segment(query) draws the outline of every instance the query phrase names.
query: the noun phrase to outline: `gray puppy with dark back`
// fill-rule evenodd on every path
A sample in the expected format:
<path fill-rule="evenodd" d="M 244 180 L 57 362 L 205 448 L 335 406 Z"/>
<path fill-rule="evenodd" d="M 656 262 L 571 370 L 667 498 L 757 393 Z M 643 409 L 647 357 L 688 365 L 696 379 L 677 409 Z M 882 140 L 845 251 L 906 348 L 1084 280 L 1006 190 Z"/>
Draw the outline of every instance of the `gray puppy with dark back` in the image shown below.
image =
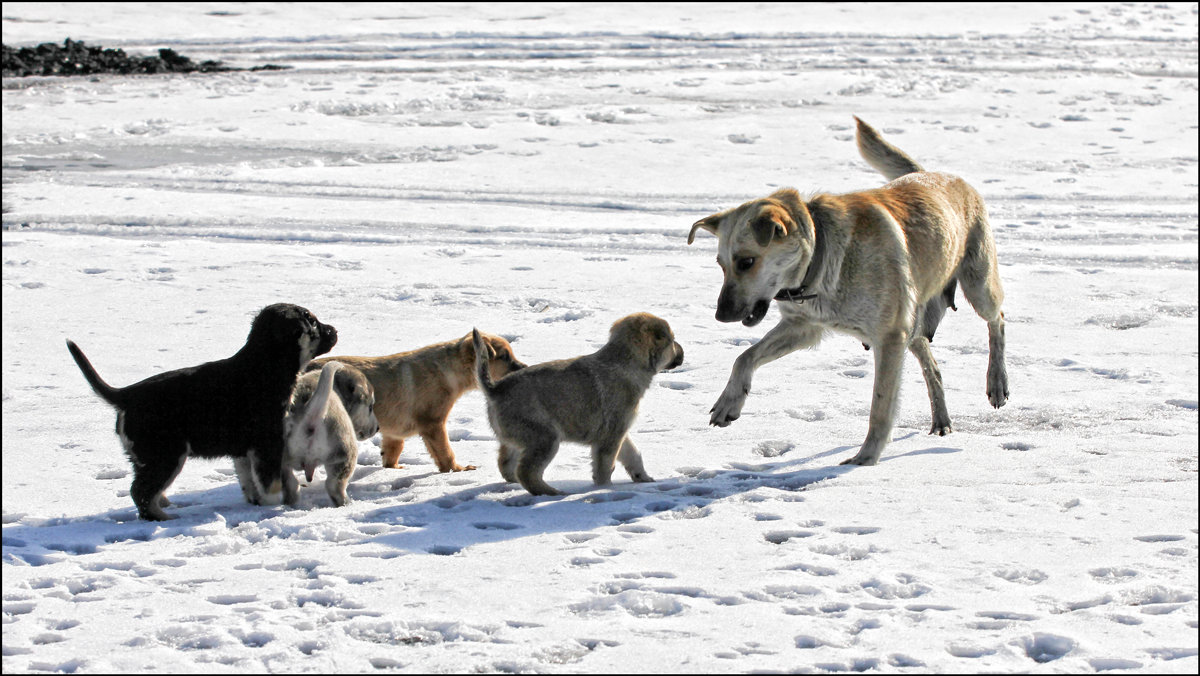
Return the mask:
<path fill-rule="evenodd" d="M 487 401 L 489 421 L 500 442 L 498 466 L 505 481 L 518 482 L 533 495 L 557 495 L 562 493 L 545 482 L 542 474 L 555 455 L 562 440 L 591 445 L 594 483 L 608 485 L 618 458 L 634 482 L 654 481 L 644 469 L 640 453 L 628 436 L 639 403 L 656 373 L 678 367 L 683 361 L 683 348 L 677 343 L 667 322 L 650 314 L 640 313 L 622 318 L 612 325 L 608 342 L 594 354 L 529 366 L 493 382 L 488 366 L 489 348 L 477 331 L 473 333 L 478 383 Z"/>

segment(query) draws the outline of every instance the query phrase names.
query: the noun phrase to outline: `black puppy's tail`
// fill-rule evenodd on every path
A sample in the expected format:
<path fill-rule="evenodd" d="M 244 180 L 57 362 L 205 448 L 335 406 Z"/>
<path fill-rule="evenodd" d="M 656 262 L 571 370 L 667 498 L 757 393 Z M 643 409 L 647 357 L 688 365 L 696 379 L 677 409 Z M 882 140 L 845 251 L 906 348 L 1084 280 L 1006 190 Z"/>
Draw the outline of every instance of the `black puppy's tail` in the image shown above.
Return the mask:
<path fill-rule="evenodd" d="M 472 338 L 475 355 L 475 373 L 478 384 L 485 397 L 489 397 L 495 388 L 495 384 L 490 374 L 489 363 L 491 355 L 489 346 L 485 342 L 477 329 L 473 328 L 472 333 Z"/>
<path fill-rule="evenodd" d="M 67 346 L 75 362 L 94 391 L 109 404 L 119 408 L 123 407 L 124 400 L 121 396 L 121 390 L 108 385 L 97 373 L 79 347 L 72 341 L 67 339 Z"/>

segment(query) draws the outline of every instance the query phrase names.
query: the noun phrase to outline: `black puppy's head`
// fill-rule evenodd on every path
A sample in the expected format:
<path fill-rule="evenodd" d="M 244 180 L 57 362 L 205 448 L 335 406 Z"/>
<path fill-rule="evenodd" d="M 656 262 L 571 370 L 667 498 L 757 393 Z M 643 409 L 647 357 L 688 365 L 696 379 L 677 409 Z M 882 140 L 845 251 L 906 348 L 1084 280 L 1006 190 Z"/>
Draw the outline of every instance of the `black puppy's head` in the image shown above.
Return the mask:
<path fill-rule="evenodd" d="M 263 308 L 254 319 L 247 343 L 264 342 L 276 349 L 291 350 L 299 353 L 299 368 L 316 356 L 329 352 L 337 341 L 337 331 L 333 326 L 319 322 L 312 313 L 304 307 L 287 303 L 278 303 Z"/>

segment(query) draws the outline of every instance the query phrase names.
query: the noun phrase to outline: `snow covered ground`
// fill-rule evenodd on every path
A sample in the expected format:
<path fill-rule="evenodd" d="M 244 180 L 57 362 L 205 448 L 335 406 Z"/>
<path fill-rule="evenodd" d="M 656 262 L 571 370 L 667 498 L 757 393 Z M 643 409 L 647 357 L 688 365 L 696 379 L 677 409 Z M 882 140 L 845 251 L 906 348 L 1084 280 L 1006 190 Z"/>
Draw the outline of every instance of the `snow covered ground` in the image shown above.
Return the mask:
<path fill-rule="evenodd" d="M 1195 4 L 780 5 L 134 4 L 4 3 L 3 42 L 11 46 L 74 38 L 143 55 L 168 46 L 195 60 L 292 65 L 291 71 L 210 75 L 5 80 L 3 94 L 3 666 L 4 672 L 265 671 L 715 672 L 720 671 L 1197 672 L 1197 12 Z M 386 354 L 464 335 L 474 326 L 509 337 L 519 358 L 531 363 L 594 351 L 615 318 L 645 310 L 669 320 L 688 360 L 650 387 L 632 432 L 657 483 L 592 487 L 586 449 L 565 445 L 546 477 L 569 496 L 535 499 L 500 479 L 481 395 L 468 393 L 451 414 L 450 435 L 459 460 L 480 470 L 441 475 L 414 438 L 399 470 L 381 468 L 377 438 L 364 443 L 347 508 L 331 508 L 320 482 L 304 488 L 297 508 L 246 505 L 227 461 L 189 461 L 170 492 L 176 521 L 138 522 L 111 410 L 89 390 L 63 345 L 71 337 L 114 385 L 234 353 L 258 308 L 280 300 L 304 305 L 341 332 L 334 354 Z M 1006 296 L 1010 404 L 994 411 L 985 399 L 986 325 L 961 301 L 935 339 L 955 433 L 929 438 L 929 406 L 916 362 L 907 361 L 894 439 L 876 468 L 839 467 L 864 438 L 874 366 L 857 341 L 840 335 L 760 369 L 741 419 L 723 430 L 706 424 L 735 357 L 776 322 L 775 310 L 755 329 L 713 320 L 720 280 L 713 237 L 685 240 L 694 219 L 783 187 L 840 192 L 880 185 L 851 142 L 856 113 L 929 168 L 961 175 L 983 192 L 993 217 Z"/>

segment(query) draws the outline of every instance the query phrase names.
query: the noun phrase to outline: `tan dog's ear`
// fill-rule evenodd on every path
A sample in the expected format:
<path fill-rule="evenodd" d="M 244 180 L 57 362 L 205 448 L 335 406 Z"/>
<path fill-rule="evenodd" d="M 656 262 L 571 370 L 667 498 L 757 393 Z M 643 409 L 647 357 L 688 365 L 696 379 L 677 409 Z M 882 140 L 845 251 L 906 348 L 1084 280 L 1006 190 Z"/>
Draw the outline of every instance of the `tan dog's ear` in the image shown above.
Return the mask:
<path fill-rule="evenodd" d="M 724 212 L 711 215 L 694 223 L 691 228 L 688 238 L 688 245 L 692 244 L 697 230 L 702 228 L 714 235 L 718 235 L 719 228 Z"/>
<path fill-rule="evenodd" d="M 785 218 L 780 218 L 779 214 L 768 212 L 763 214 L 750 223 L 756 243 L 761 247 L 767 247 L 775 238 L 784 239 L 788 234 L 788 230 L 782 222 Z M 786 217 L 786 222 L 791 223 L 791 219 Z"/>
<path fill-rule="evenodd" d="M 804 201 L 795 189 L 781 189 L 771 195 L 771 199 L 777 202 L 783 208 L 783 212 L 779 214 L 788 237 L 800 230 L 806 238 L 813 232 L 813 219 Z"/>

